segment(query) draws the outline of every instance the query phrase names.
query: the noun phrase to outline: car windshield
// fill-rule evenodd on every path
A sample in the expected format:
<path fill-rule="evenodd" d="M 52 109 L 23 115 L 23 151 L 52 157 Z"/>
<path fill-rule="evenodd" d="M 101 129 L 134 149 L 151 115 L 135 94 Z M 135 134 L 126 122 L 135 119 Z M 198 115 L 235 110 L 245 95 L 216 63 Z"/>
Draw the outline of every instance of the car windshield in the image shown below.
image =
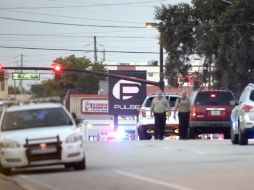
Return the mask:
<path fill-rule="evenodd" d="M 196 98 L 195 105 L 233 105 L 235 101 L 234 97 L 233 97 L 232 93 L 228 92 L 199 92 Z"/>
<path fill-rule="evenodd" d="M 15 130 L 25 129 L 28 128 L 49 127 L 59 126 L 66 125 L 71 125 L 72 123 L 71 119 L 69 117 L 65 111 L 61 108 L 48 108 L 46 109 L 39 109 L 27 110 L 8 112 L 5 113 L 2 129 L 2 131 Z"/>
<path fill-rule="evenodd" d="M 174 107 L 175 107 L 175 103 L 178 98 L 179 97 L 171 96 L 173 97 L 166 96 L 166 97 L 169 102 L 169 104 L 171 108 Z M 149 97 L 146 101 L 144 106 L 147 107 L 151 107 L 152 100 L 156 97 L 152 96 L 154 97 Z"/>

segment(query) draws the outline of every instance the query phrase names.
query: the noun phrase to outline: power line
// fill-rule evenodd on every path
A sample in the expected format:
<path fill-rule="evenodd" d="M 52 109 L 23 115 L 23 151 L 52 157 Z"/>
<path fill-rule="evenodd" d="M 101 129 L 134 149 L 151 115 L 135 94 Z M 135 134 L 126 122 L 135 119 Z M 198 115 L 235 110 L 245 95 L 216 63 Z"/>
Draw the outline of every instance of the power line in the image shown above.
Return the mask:
<path fill-rule="evenodd" d="M 93 50 L 77 49 L 72 49 L 56 48 L 48 48 L 34 47 L 30 47 L 14 46 L 0 46 L 0 48 L 9 49 L 19 49 L 34 50 L 38 50 L 55 51 L 63 51 L 80 52 L 84 52 L 91 53 L 95 51 Z M 111 53 L 116 53 L 133 54 L 159 54 L 158 52 L 154 52 L 148 51 L 147 52 L 143 51 L 128 51 L 112 50 L 104 50 L 106 51 L 97 50 L 97 52 L 104 53 L 102 52 Z"/>
<path fill-rule="evenodd" d="M 47 24 L 61 25 L 72 26 L 91 27 L 108 28 L 137 28 L 135 29 L 139 28 L 142 29 L 146 27 L 132 26 L 123 26 L 117 25 L 119 26 L 115 25 L 101 25 L 85 24 L 74 24 L 70 23 L 54 22 L 42 21 L 36 20 L 32 20 L 22 19 L 6 17 L 0 17 L 0 19 L 10 20 L 26 22 L 38 23 Z"/>
<path fill-rule="evenodd" d="M 0 8 L 0 11 L 11 12 L 19 13 L 23 13 L 37 15 L 46 16 L 57 17 L 61 18 L 78 19 L 84 20 L 97 21 L 109 22 L 126 23 L 139 24 L 143 24 L 145 23 L 135 22 L 129 21 L 117 20 L 101 19 L 94 19 L 79 17 L 68 16 L 60 15 L 51 14 L 39 13 L 32 12 L 26 11 L 10 10 L 1 10 Z"/>
<path fill-rule="evenodd" d="M 59 37 L 82 38 L 91 38 L 95 35 L 92 36 L 88 35 L 65 35 L 49 34 L 32 34 L 16 33 L 11 33 L 13 34 L 7 33 L 9 34 L 5 33 L 0 33 L 0 36 L 20 36 L 37 37 Z M 142 36 L 117 36 L 119 35 L 111 36 L 99 36 L 97 35 L 98 38 L 115 38 L 132 39 L 156 39 L 156 37 L 146 36 L 148 37 Z"/>
<path fill-rule="evenodd" d="M 71 8 L 80 8 L 97 7 L 114 6 L 128 5 L 137 4 L 143 4 L 155 2 L 158 2 L 158 0 L 152 0 L 148 1 L 144 1 L 134 2 L 118 3 L 112 3 L 98 4 L 82 5 L 66 6 L 51 6 L 45 7 L 47 6 L 43 7 L 10 7 L 0 8 L 0 10 L 5 10 L 22 9 L 54 9 Z M 165 0 L 160 0 L 163 1 Z"/>
<path fill-rule="evenodd" d="M 131 28 L 140 29 L 144 29 L 145 27 L 136 26 L 132 26 L 114 25 L 102 25 L 84 24 L 74 24 L 70 23 L 54 22 L 45 21 L 33 20 L 22 19 L 6 17 L 0 17 L 0 19 L 10 20 L 28 22 L 37 23 L 48 24 L 61 25 L 72 26 L 89 27 L 109 28 Z M 234 23 L 230 24 L 207 24 L 199 26 L 184 25 L 176 26 L 170 26 L 175 28 L 177 27 L 182 28 L 192 28 L 197 27 L 195 28 L 213 27 L 217 27 L 234 26 L 253 26 L 254 23 Z"/>

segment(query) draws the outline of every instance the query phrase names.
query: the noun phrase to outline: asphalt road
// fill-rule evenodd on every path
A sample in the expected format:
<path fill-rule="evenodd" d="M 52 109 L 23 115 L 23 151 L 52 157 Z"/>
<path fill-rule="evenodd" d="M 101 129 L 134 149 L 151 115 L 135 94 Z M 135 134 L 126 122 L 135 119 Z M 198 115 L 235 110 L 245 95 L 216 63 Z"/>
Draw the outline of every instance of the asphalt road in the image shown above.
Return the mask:
<path fill-rule="evenodd" d="M 153 141 L 101 142 L 90 142 L 86 144 L 87 164 L 87 170 L 83 171 L 79 171 L 67 170 L 61 167 L 57 168 L 54 167 L 41 170 L 16 171 L 14 176 L 9 178 L 17 181 L 30 190 L 38 189 L 57 190 L 160 190 L 224 190 L 228 189 L 233 190 L 253 190 L 254 186 L 254 141 L 247 146 L 232 145 L 230 141 L 203 140 L 189 140 L 181 141 L 177 140 L 165 141 Z"/>

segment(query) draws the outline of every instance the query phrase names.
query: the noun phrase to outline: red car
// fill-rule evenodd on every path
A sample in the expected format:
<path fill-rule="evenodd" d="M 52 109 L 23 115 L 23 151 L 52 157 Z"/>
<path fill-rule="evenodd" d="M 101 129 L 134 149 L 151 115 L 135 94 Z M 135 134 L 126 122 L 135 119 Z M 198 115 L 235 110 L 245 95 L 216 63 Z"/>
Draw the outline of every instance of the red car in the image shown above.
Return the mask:
<path fill-rule="evenodd" d="M 236 100 L 234 95 L 231 91 L 225 90 L 209 90 L 205 91 L 199 91 L 193 92 L 190 97 L 191 107 L 190 119 L 189 134 L 190 139 L 196 138 L 199 134 L 220 133 L 224 133 L 224 138 L 229 139 L 230 137 L 231 117 L 231 112 L 236 104 Z"/>

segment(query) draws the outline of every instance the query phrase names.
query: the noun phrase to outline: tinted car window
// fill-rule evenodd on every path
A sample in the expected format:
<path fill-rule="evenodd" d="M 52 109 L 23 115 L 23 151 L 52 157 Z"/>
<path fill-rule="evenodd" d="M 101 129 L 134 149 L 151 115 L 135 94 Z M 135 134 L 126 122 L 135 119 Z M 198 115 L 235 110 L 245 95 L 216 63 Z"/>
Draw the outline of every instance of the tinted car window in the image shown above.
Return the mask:
<path fill-rule="evenodd" d="M 197 96 L 194 103 L 196 105 L 231 105 L 233 104 L 235 100 L 232 94 L 233 93 L 227 92 L 199 92 L 197 95 Z"/>
<path fill-rule="evenodd" d="M 175 103 L 178 97 L 170 97 L 170 100 L 168 95 L 167 97 L 166 95 L 166 97 L 169 102 L 170 107 L 175 107 Z M 152 100 L 156 97 L 149 97 L 146 101 L 144 106 L 147 107 L 151 107 Z"/>
<path fill-rule="evenodd" d="M 61 108 L 53 108 L 49 109 L 26 110 L 10 112 L 6 112 L 5 117 L 4 115 L 4 120 L 2 128 L 3 131 L 12 130 L 16 130 L 30 128 L 47 127 L 51 127 L 64 125 L 68 125 L 72 124 L 71 120 L 64 110 Z"/>
<path fill-rule="evenodd" d="M 254 89 L 252 92 L 251 90 L 250 99 L 250 100 L 254 101 Z"/>
<path fill-rule="evenodd" d="M 176 99 L 177 101 L 178 97 L 170 97 L 170 102 L 169 103 L 170 107 L 175 107 Z"/>

